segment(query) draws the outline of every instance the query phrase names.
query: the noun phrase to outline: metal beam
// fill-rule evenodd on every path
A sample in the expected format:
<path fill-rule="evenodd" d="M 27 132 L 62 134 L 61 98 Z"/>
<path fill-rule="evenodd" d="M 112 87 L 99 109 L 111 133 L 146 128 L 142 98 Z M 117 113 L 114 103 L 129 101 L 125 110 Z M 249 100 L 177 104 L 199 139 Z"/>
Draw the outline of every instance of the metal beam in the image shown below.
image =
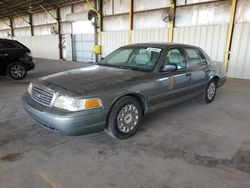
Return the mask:
<path fill-rule="evenodd" d="M 15 12 L 16 15 L 25 22 L 30 25 L 30 22 L 28 21 L 17 13 Z"/>
<path fill-rule="evenodd" d="M 134 18 L 133 12 L 134 14 L 134 0 L 130 0 L 130 5 L 129 20 L 129 43 L 130 45 L 132 41 L 132 37 L 133 25 L 133 18 L 134 20 L 133 16 Z"/>
<path fill-rule="evenodd" d="M 233 33 L 235 20 L 235 16 L 237 7 L 237 0 L 232 0 L 231 10 L 230 21 L 228 31 L 227 37 L 226 50 L 224 60 L 224 64 L 227 71 L 228 69 L 229 60 L 230 58 L 231 48 Z"/>
<path fill-rule="evenodd" d="M 11 28 L 11 26 L 7 23 L 5 21 L 1 20 L 0 22 L 6 25 Z"/>
<path fill-rule="evenodd" d="M 41 5 L 39 6 L 48 14 L 57 21 L 57 17 L 56 17 L 46 9 L 46 8 Z"/>
<path fill-rule="evenodd" d="M 174 16 L 173 15 L 173 20 L 169 22 L 168 35 L 168 42 L 173 42 L 173 36 L 174 30 L 175 18 L 176 2 L 176 0 L 170 0 L 170 11 L 172 11 L 171 15 L 172 13 Z"/>

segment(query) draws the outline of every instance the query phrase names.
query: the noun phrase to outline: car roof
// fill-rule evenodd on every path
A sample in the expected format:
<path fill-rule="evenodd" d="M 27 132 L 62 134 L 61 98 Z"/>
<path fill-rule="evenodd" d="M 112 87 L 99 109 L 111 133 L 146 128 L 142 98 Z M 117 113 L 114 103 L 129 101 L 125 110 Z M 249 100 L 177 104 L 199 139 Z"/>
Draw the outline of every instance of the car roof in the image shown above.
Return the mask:
<path fill-rule="evenodd" d="M 6 41 L 15 42 L 17 40 L 6 39 L 0 38 L 0 41 Z"/>
<path fill-rule="evenodd" d="M 156 47 L 161 48 L 165 48 L 173 46 L 184 47 L 188 47 L 199 48 L 199 47 L 192 45 L 185 44 L 175 43 L 160 42 L 158 43 L 155 42 L 151 43 L 140 43 L 132 44 L 124 46 L 125 47 L 134 47 L 145 46 Z"/>

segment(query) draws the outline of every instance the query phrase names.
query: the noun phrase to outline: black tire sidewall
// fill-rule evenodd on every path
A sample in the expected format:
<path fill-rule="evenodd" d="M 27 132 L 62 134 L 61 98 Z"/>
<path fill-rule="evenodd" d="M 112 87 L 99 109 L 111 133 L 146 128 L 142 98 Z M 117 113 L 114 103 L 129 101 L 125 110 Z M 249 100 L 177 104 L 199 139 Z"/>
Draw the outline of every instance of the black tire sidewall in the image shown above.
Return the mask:
<path fill-rule="evenodd" d="M 112 108 L 108 119 L 107 127 L 112 135 L 114 137 L 118 139 L 126 139 L 134 135 L 141 123 L 142 115 L 142 107 L 138 100 L 132 97 L 128 96 L 129 97 L 124 97 L 119 100 L 115 104 Z M 129 105 L 127 104 L 132 104 L 136 106 L 138 110 L 139 114 L 139 120 L 137 125 L 131 132 L 127 133 L 122 133 L 119 129 L 117 125 L 117 116 L 124 106 Z"/>
<path fill-rule="evenodd" d="M 12 62 L 14 63 L 10 63 L 7 68 L 7 76 L 8 74 L 10 78 L 16 80 L 21 80 L 25 78 L 27 74 L 27 71 L 25 65 L 21 64 L 23 63 L 16 62 Z M 24 68 L 25 72 L 25 74 L 20 78 L 16 78 L 12 76 L 11 71 L 11 67 L 12 67 L 16 65 L 20 65 Z"/>
<path fill-rule="evenodd" d="M 214 99 L 216 95 L 217 91 L 217 83 L 214 79 L 210 81 L 209 81 L 205 89 L 204 95 L 204 99 L 207 104 L 211 103 Z M 215 93 L 212 99 L 209 99 L 207 95 L 208 95 L 208 89 L 211 83 L 214 83 L 215 85 Z"/>

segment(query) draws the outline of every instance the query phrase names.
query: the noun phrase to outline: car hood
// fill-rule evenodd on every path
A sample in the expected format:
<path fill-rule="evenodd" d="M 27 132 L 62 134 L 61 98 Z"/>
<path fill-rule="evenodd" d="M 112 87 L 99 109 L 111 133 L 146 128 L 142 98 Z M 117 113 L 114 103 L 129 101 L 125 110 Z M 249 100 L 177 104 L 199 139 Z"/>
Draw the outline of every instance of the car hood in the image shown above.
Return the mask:
<path fill-rule="evenodd" d="M 138 78 L 149 73 L 145 72 L 142 72 L 124 69 L 115 68 L 96 65 L 91 66 L 72 70 L 43 77 L 37 81 L 44 85 L 53 89 L 55 88 L 50 86 L 56 86 L 56 88 L 62 88 L 64 90 L 68 90 L 68 91 L 80 94 L 86 94 L 98 90 L 104 90 L 112 86 L 117 85 L 124 84 L 124 82 L 134 81 Z"/>

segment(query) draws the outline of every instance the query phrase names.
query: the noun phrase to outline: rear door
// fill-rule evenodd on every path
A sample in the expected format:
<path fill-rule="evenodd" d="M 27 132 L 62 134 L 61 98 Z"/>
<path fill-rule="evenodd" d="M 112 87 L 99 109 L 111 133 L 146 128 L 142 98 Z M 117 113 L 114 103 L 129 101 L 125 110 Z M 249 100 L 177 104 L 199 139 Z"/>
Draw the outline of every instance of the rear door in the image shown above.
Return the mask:
<path fill-rule="evenodd" d="M 0 42 L 0 72 L 5 72 L 7 63 L 8 61 L 8 53 L 6 52 L 4 43 L 1 41 Z"/>
<path fill-rule="evenodd" d="M 203 90 L 206 85 L 209 78 L 208 77 L 208 71 L 209 71 L 207 62 L 204 56 L 200 51 L 199 49 L 192 47 L 185 47 L 183 48 L 186 56 L 187 62 L 187 68 L 188 70 L 191 74 L 191 84 L 192 92 L 199 93 L 199 92 L 203 92 Z"/>
<path fill-rule="evenodd" d="M 28 50 L 22 47 L 24 46 L 20 46 L 22 45 L 14 41 L 4 41 L 3 44 L 4 42 L 5 49 L 3 50 L 5 55 L 6 55 L 8 61 L 11 62 L 19 60 L 19 58 L 24 57 L 24 56 L 26 52 Z"/>

